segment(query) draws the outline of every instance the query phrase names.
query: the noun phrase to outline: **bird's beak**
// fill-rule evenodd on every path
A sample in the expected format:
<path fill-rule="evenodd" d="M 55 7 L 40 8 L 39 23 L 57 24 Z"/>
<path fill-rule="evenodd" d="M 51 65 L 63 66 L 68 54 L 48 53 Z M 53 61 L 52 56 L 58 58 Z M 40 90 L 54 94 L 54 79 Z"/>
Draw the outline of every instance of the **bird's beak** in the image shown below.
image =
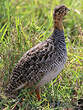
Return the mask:
<path fill-rule="evenodd" d="M 69 7 L 68 10 L 69 11 L 70 11 Z"/>

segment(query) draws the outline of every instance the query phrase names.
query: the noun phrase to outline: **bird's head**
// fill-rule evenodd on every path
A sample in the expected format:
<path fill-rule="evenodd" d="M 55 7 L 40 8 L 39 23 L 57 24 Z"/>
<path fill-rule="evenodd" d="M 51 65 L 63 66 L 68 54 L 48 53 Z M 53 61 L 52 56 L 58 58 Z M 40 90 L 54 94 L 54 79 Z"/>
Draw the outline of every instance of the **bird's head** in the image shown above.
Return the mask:
<path fill-rule="evenodd" d="M 62 29 L 64 29 L 62 21 L 64 16 L 66 15 L 69 10 L 65 5 L 59 5 L 61 6 L 56 6 L 56 9 L 55 7 L 53 15 L 54 25 L 54 29 L 64 30 Z"/>
<path fill-rule="evenodd" d="M 54 8 L 53 18 L 57 17 L 62 18 L 66 15 L 68 11 L 71 11 L 64 5 L 59 5 L 61 6 L 56 6 L 55 10 Z"/>

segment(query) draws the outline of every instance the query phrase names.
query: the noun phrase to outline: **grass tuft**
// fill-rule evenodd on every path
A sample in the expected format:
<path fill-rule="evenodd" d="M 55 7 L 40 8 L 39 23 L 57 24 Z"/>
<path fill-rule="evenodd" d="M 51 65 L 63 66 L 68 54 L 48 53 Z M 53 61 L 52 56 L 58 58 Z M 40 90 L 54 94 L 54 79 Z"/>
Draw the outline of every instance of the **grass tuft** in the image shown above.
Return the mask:
<path fill-rule="evenodd" d="M 62 0 L 32 0 L 15 0 L 17 1 L 11 0 L 0 0 L 0 109 L 3 110 L 3 109 L 8 110 L 20 109 L 21 110 L 29 109 L 34 110 L 61 110 L 64 108 L 70 108 L 76 106 L 77 102 L 78 99 L 83 98 L 83 85 L 82 87 L 83 79 L 83 49 L 83 29 L 82 31 L 83 25 L 83 1 L 81 0 Z M 64 29 L 65 35 L 68 54 L 68 58 L 64 69 L 56 79 L 52 81 L 48 84 L 43 87 L 41 95 L 42 99 L 41 101 L 37 101 L 36 98 L 35 94 L 34 94 L 30 96 L 27 89 L 21 91 L 17 99 L 15 101 L 14 99 L 10 100 L 6 99 L 6 98 L 3 93 L 3 90 L 8 82 L 9 78 L 14 67 L 23 54 L 32 47 L 38 43 L 45 40 L 47 38 L 51 35 L 53 28 L 53 21 L 52 17 L 53 9 L 54 9 L 56 5 L 61 5 L 59 4 L 64 4 L 68 6 L 71 10 L 69 14 L 65 17 L 64 22 Z"/>

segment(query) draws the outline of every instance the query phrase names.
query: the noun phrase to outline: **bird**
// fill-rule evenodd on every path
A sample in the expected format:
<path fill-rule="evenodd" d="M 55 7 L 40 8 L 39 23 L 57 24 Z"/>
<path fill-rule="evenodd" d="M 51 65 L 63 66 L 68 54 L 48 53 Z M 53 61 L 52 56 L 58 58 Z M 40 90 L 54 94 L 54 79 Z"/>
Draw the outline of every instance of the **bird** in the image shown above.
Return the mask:
<path fill-rule="evenodd" d="M 33 47 L 24 54 L 20 59 L 16 65 L 13 69 L 11 75 L 11 76 L 7 85 L 5 89 L 5 92 L 7 96 L 11 96 L 15 95 L 15 93 L 25 87 L 26 87 L 32 90 L 32 88 L 34 89 L 37 96 L 38 101 L 39 100 L 41 99 L 40 94 L 40 88 L 44 86 L 44 85 L 57 77 L 57 76 L 62 70 L 63 69 L 67 59 L 67 52 L 65 40 L 63 24 L 63 19 L 67 14 L 70 10 L 69 8 L 68 8 L 64 5 L 58 5 L 60 6 L 56 6 L 53 12 L 53 31 L 51 36 L 44 41 L 37 44 L 37 45 Z"/>

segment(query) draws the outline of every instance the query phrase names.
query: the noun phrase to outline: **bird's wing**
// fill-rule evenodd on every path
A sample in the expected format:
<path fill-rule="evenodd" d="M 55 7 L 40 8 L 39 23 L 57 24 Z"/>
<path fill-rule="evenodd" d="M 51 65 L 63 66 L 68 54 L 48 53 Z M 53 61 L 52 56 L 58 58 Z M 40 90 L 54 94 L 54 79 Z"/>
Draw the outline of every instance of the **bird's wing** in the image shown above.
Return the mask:
<path fill-rule="evenodd" d="M 52 44 L 48 42 L 50 41 L 45 41 L 41 43 L 40 43 L 34 47 L 30 49 L 30 50 L 26 52 L 18 62 L 16 66 L 13 70 L 12 75 L 10 80 L 10 84 L 12 84 L 12 87 L 15 88 L 19 87 L 20 85 L 26 83 L 26 80 L 28 84 L 32 85 L 37 83 L 45 74 L 45 72 L 43 68 L 45 68 L 46 64 L 47 62 L 48 64 L 49 58 L 50 60 L 49 55 L 50 51 L 53 49 L 53 45 L 50 45 Z M 52 52 L 50 55 L 51 57 Z"/>

